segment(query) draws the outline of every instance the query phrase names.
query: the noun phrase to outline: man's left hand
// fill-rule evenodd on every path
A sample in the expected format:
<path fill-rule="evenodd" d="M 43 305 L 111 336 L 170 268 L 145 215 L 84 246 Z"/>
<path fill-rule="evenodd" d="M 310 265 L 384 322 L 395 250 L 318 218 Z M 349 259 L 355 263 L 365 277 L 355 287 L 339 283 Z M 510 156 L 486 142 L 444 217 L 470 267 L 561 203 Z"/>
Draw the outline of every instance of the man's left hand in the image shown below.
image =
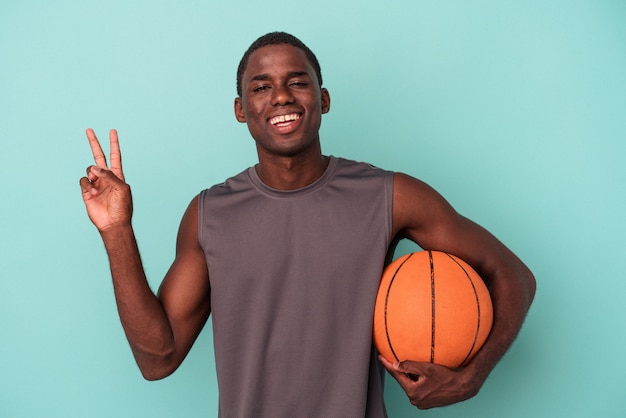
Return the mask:
<path fill-rule="evenodd" d="M 453 370 L 441 365 L 425 362 L 407 361 L 392 363 L 379 354 L 379 359 L 382 364 L 399 383 L 409 397 L 411 403 L 419 409 L 428 409 L 448 405 L 466 400 L 476 395 L 482 382 L 468 381 L 461 369 Z"/>

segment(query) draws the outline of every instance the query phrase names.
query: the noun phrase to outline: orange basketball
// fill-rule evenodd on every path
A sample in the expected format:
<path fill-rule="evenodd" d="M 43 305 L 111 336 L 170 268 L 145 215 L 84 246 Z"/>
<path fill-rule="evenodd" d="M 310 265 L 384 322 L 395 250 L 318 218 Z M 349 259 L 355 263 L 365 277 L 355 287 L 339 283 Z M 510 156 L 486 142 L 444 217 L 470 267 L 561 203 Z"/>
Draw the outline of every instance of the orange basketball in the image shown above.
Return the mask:
<path fill-rule="evenodd" d="M 486 286 L 478 274 L 466 263 L 453 255 L 436 251 L 421 251 L 402 256 L 387 266 L 383 273 L 376 301 L 374 316 L 374 343 L 379 352 L 391 362 L 408 360 L 434 363 L 453 368 L 466 364 L 482 346 L 491 330 L 493 315 L 491 299 Z"/>

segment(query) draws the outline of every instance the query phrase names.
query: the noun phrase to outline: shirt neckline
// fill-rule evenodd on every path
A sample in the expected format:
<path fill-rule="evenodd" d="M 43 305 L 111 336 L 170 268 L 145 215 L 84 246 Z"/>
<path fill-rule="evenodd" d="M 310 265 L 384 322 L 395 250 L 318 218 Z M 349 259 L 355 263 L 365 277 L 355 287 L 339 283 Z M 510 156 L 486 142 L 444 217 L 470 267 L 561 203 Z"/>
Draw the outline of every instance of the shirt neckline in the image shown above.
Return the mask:
<path fill-rule="evenodd" d="M 330 155 L 328 165 L 322 175 L 316 180 L 310 184 L 301 188 L 290 190 L 275 189 L 265 184 L 260 178 L 256 170 L 255 166 L 248 168 L 247 173 L 250 180 L 255 187 L 261 192 L 269 196 L 286 198 L 299 196 L 313 192 L 323 187 L 333 176 L 338 164 L 338 159 Z"/>

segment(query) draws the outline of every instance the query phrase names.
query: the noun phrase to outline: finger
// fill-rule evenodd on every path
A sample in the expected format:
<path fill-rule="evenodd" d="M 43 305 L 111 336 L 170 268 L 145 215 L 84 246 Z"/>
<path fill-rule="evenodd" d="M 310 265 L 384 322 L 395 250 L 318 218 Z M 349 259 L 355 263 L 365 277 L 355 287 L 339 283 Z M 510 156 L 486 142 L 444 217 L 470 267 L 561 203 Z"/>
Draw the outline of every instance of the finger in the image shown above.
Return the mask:
<path fill-rule="evenodd" d="M 394 370 L 393 364 L 382 355 L 379 354 L 378 358 L 381 363 L 386 369 L 391 371 Z"/>
<path fill-rule="evenodd" d="M 398 362 L 392 363 L 385 358 L 381 355 L 379 355 L 379 359 L 383 365 L 389 372 L 397 380 L 402 383 L 405 382 L 417 382 L 419 379 L 419 374 L 415 373 L 415 371 L 411 370 L 410 371 L 404 368 L 404 362 Z"/>
<path fill-rule="evenodd" d="M 97 166 L 92 165 L 86 168 L 86 176 L 89 181 L 93 183 L 95 181 L 102 176 L 102 170 L 101 168 Z"/>
<path fill-rule="evenodd" d="M 407 378 L 404 372 L 398 370 L 398 362 L 394 363 L 392 363 L 386 359 L 386 358 L 381 355 L 379 355 L 379 360 L 381 363 L 393 377 L 401 383 L 400 381 Z"/>
<path fill-rule="evenodd" d="M 99 193 L 92 183 L 87 177 L 82 177 L 79 183 L 80 185 L 83 198 L 85 201 L 90 199 Z"/>
<path fill-rule="evenodd" d="M 97 178 L 97 176 L 93 173 L 92 168 L 95 166 L 89 166 L 86 170 L 86 178 L 91 182 L 95 181 Z"/>
<path fill-rule="evenodd" d="M 124 179 L 123 175 L 121 154 L 118 137 L 117 131 L 115 129 L 111 129 L 109 134 L 110 144 L 110 168 L 113 173 L 117 175 L 120 179 Z"/>
<path fill-rule="evenodd" d="M 93 129 L 90 128 L 86 130 L 86 134 L 90 145 L 95 162 L 98 167 L 104 168 L 108 168 L 105 155 L 102 149 Z"/>
<path fill-rule="evenodd" d="M 414 382 L 419 381 L 421 377 L 426 375 L 427 367 L 431 365 L 430 363 L 415 362 L 409 361 L 404 361 L 402 362 L 397 362 L 394 366 L 395 369 L 405 374 L 408 378 Z"/>

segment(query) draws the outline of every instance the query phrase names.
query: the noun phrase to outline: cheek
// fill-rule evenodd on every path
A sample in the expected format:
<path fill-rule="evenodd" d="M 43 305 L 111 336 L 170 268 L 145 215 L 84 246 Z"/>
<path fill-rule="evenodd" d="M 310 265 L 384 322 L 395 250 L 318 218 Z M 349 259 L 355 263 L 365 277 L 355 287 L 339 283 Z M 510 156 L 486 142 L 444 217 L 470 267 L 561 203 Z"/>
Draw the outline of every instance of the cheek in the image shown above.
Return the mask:
<path fill-rule="evenodd" d="M 254 106 L 253 104 L 249 104 L 244 111 L 245 113 L 246 119 L 249 124 L 251 123 L 253 124 L 260 125 L 264 119 L 263 114 L 262 108 L 259 106 Z"/>
<path fill-rule="evenodd" d="M 255 116 L 260 114 L 261 108 L 255 101 L 249 98 L 244 96 L 240 101 L 239 105 L 240 109 L 241 115 L 247 119 Z"/>

